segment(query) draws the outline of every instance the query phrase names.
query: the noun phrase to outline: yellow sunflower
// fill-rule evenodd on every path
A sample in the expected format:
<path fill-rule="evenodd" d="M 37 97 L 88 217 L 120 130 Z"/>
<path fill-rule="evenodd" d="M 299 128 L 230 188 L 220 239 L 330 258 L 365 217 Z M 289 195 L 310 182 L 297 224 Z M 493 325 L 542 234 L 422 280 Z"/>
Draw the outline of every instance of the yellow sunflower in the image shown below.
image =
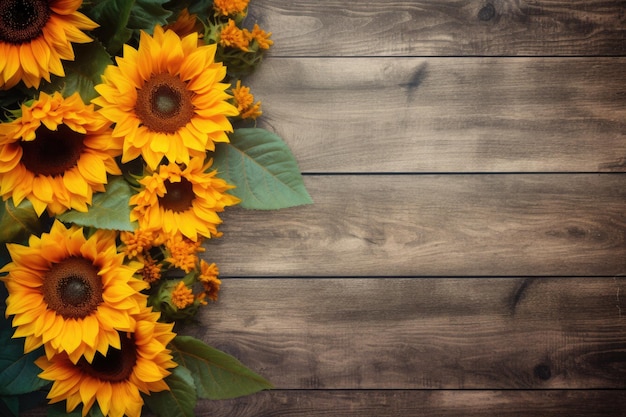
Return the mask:
<path fill-rule="evenodd" d="M 135 268 L 123 264 L 124 255 L 116 251 L 115 232 L 99 230 L 86 239 L 81 228 L 74 226 L 67 228 L 59 221 L 55 221 L 49 233 L 44 233 L 41 237 L 31 236 L 28 247 L 12 243 L 7 245 L 12 261 L 0 270 L 9 274 L 2 278 L 9 292 L 6 314 L 14 316 L 12 323 L 16 329 L 14 337 L 25 337 L 25 352 L 29 352 L 44 344 L 48 356 L 64 351 L 72 361 L 76 362 L 83 355 L 90 361 L 96 352 L 106 353 L 109 345 L 119 349 L 120 343 L 118 331 L 130 331 L 134 329 L 132 314 L 137 314 L 147 302 L 146 297 L 138 292 L 148 287 L 142 280 L 134 278 Z"/>
<path fill-rule="evenodd" d="M 226 67 L 214 61 L 216 45 L 198 45 L 198 33 L 193 33 L 181 38 L 175 32 L 156 26 L 153 38 L 142 31 L 137 50 L 125 45 L 123 57 L 117 58 L 117 66 L 108 66 L 103 75 L 103 83 L 95 87 L 100 95 L 92 101 L 101 107 L 100 112 L 115 125 L 113 135 L 124 139 L 122 163 L 142 156 L 150 168 L 155 169 L 164 156 L 171 162 L 188 163 L 191 156 L 204 156 L 207 150 L 214 151 L 216 142 L 228 142 L 227 132 L 234 130 L 227 116 L 237 116 L 237 109 L 226 101 L 231 98 L 225 91 L 229 86 L 221 82 L 226 74 Z"/>
<path fill-rule="evenodd" d="M 0 194 L 4 200 L 11 198 L 16 206 L 25 198 L 31 202 L 39 216 L 46 208 L 50 214 L 55 215 L 70 209 L 86 211 L 94 192 L 102 192 L 107 181 L 107 174 L 121 175 L 120 170 L 114 158 L 122 153 L 122 140 L 111 136 L 110 122 L 95 111 L 92 105 L 85 105 L 77 93 L 65 99 L 57 92 L 50 96 L 42 92 L 37 100 L 30 105 L 22 105 L 22 117 L 10 122 L 0 124 Z"/>
<path fill-rule="evenodd" d="M 169 390 L 164 378 L 170 374 L 169 369 L 177 366 L 166 346 L 176 336 L 172 331 L 173 324 L 158 323 L 159 314 L 151 311 L 151 308 L 145 308 L 135 317 L 136 323 L 134 333 L 120 333 L 121 344 L 116 348 L 112 348 L 104 355 L 99 353 L 90 361 L 82 358 L 74 364 L 64 352 L 50 358 L 42 357 L 35 362 L 43 371 L 38 375 L 43 379 L 53 381 L 53 385 L 47 397 L 51 404 L 66 400 L 66 409 L 68 413 L 72 411 L 82 402 L 84 417 L 96 401 L 103 415 L 111 417 L 140 417 L 144 399 L 139 394 Z"/>
<path fill-rule="evenodd" d="M 141 190 L 130 198 L 130 205 L 134 206 L 131 212 L 131 221 L 138 221 L 140 229 L 147 231 L 162 231 L 167 235 L 174 235 L 180 233 L 193 241 L 197 241 L 200 235 L 206 238 L 219 236 L 216 226 L 222 222 L 217 213 L 224 211 L 225 207 L 234 205 L 240 202 L 238 198 L 225 192 L 235 187 L 216 177 L 217 171 L 207 172 L 213 160 L 205 164 L 203 158 L 192 158 L 187 166 L 183 169 L 177 164 L 160 165 L 158 170 L 140 180 Z"/>
<path fill-rule="evenodd" d="M 74 60 L 74 53 L 71 43 L 90 43 L 92 39 L 80 30 L 93 30 L 99 26 L 77 10 L 82 5 L 82 0 L 2 0 L 0 4 L 0 70 L 0 88 L 8 89 L 16 85 L 21 79 L 27 87 L 38 87 L 42 78 L 50 82 L 50 74 L 65 76 L 61 60 Z"/>
<path fill-rule="evenodd" d="M 243 14 L 246 10 L 248 6 L 249 0 L 214 0 L 214 9 L 220 14 L 226 16 L 230 15 Z"/>

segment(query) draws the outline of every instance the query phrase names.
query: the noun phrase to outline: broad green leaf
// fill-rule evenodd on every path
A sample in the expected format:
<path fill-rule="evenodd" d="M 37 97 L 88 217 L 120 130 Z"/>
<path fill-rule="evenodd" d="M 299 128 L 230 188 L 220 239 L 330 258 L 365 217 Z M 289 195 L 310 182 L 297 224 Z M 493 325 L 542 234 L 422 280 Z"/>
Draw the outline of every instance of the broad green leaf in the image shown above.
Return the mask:
<path fill-rule="evenodd" d="M 1 242 L 18 242 L 28 238 L 32 234 L 40 232 L 40 220 L 35 211 L 31 203 L 25 199 L 16 207 L 13 203 L 12 198 L 0 203 L 0 232 L 2 237 Z"/>
<path fill-rule="evenodd" d="M 237 359 L 206 344 L 199 340 L 189 336 L 177 336 L 171 344 L 174 361 L 190 370 L 194 378 L 199 397 L 215 400 L 233 398 L 248 395 L 263 390 L 273 388 L 272 384 L 246 367 Z"/>
<path fill-rule="evenodd" d="M 161 417 L 195 417 L 194 409 L 197 401 L 197 396 L 193 378 L 189 370 L 181 366 L 177 366 L 165 380 L 171 390 L 152 393 L 143 397 L 146 404 L 153 413 Z"/>
<path fill-rule="evenodd" d="M 29 393 L 48 385 L 49 381 L 42 380 L 37 376 L 42 370 L 34 364 L 34 360 L 43 355 L 43 349 L 38 349 L 27 354 L 23 353 L 23 339 L 11 339 L 12 330 L 2 330 L 0 333 L 0 344 L 2 348 L 0 351 L 0 395 L 7 395 L 11 396 Z"/>
<path fill-rule="evenodd" d="M 129 184 L 121 177 L 113 177 L 106 186 L 106 192 L 94 194 L 92 204 L 89 208 L 88 212 L 80 212 L 75 210 L 71 210 L 57 216 L 60 221 L 74 223 L 80 226 L 91 227 L 102 229 L 126 231 L 132 231 L 134 229 L 130 220 L 130 212 L 129 199 L 132 194 L 132 190 Z"/>
<path fill-rule="evenodd" d="M 171 10 L 175 13 L 179 13 L 182 9 L 187 8 L 190 14 L 195 14 L 199 18 L 206 21 L 208 16 L 213 14 L 213 0 L 171 0 L 168 4 L 168 9 Z"/>
<path fill-rule="evenodd" d="M 250 209 L 272 210 L 313 203 L 305 187 L 296 161 L 289 148 L 280 137 L 266 130 L 258 128 L 239 128 L 230 137 L 230 143 L 221 143 L 216 145 L 216 151 L 214 157 L 214 166 L 218 171 L 218 176 L 237 187 L 230 192 L 242 200 L 241 206 Z"/>
<path fill-rule="evenodd" d="M 100 25 L 93 33 L 106 48 L 110 55 L 115 55 L 121 50 L 123 46 L 132 36 L 132 31 L 127 26 L 133 6 L 135 2 L 131 0 L 98 0 L 100 1 L 87 2 L 81 11 Z"/>
<path fill-rule="evenodd" d="M 170 0 L 136 0 L 132 8 L 128 23 L 129 28 L 137 31 L 140 30 L 144 30 L 149 33 L 153 33 L 153 31 L 155 24 L 163 25 L 167 24 L 167 18 L 171 15 L 171 11 L 164 9 L 162 5 L 166 3 Z"/>
<path fill-rule="evenodd" d="M 64 63 L 65 77 L 60 78 L 57 82 L 63 86 L 59 88 L 53 84 L 54 89 L 61 90 L 66 97 L 77 91 L 85 103 L 88 103 L 99 94 L 94 89 L 95 85 L 101 83 L 101 76 L 108 65 L 112 64 L 112 60 L 104 47 L 101 43 L 96 41 L 86 44 L 78 44 L 74 45 L 76 60 Z"/>

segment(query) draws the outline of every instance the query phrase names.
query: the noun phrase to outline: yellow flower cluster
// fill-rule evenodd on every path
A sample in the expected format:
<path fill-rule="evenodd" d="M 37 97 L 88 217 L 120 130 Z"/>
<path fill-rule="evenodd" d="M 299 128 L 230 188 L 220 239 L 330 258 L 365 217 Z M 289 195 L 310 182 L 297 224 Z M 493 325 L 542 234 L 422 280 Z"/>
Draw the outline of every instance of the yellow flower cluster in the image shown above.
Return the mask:
<path fill-rule="evenodd" d="M 65 227 L 60 221 L 55 221 L 49 233 L 31 237 L 28 246 L 13 244 L 7 245 L 12 261 L 0 271 L 8 273 L 2 280 L 9 291 L 6 314 L 14 316 L 13 325 L 17 327 L 14 337 L 25 337 L 25 352 L 30 352 L 43 345 L 47 354 L 35 362 L 42 368 L 41 378 L 54 381 L 48 397 L 52 402 L 67 400 L 67 410 L 71 411 L 82 401 L 86 411 L 96 402 L 103 413 L 112 417 L 139 416 L 143 402 L 139 391 L 146 393 L 169 389 L 163 380 L 176 365 L 166 345 L 176 336 L 172 331 L 173 324 L 158 323 L 159 316 L 147 304 L 147 297 L 141 292 L 147 287 L 144 282 L 135 278 L 136 269 L 124 263 L 124 254 L 116 250 L 116 232 L 99 230 L 86 239 L 83 229 L 75 226 Z M 119 363 L 120 356 L 129 358 Z M 117 373 L 107 372 L 112 368 L 117 369 Z"/>
<path fill-rule="evenodd" d="M 251 30 L 241 27 L 250 0 L 217 0 L 202 13 L 174 10 L 166 26 L 162 16 L 155 16 L 155 23 L 138 30 L 124 21 L 115 35 L 130 33 L 127 44 L 118 45 L 120 37 L 108 37 L 110 21 L 95 22 L 90 19 L 108 15 L 97 3 L 78 0 L 8 0 L 0 4 L 0 88 L 6 111 L 0 117 L 0 193 L 5 209 L 0 208 L 0 217 L 21 215 L 16 230 L 0 230 L 11 260 L 0 269 L 1 281 L 7 287 L 6 315 L 15 329 L 14 337 L 23 338 L 25 354 L 40 349 L 46 354 L 34 362 L 42 369 L 39 377 L 52 383 L 47 396 L 51 403 L 65 401 L 68 414 L 82 404 L 82 416 L 97 412 L 110 417 L 140 417 L 145 395 L 169 389 L 166 379 L 177 365 L 168 346 L 175 337 L 173 321 L 191 319 L 199 307 L 218 299 L 221 283 L 218 266 L 200 258 L 205 240 L 220 237 L 221 213 L 241 200 L 231 193 L 235 186 L 220 177 L 212 162 L 219 145 L 230 142 L 236 123 L 261 116 L 261 105 L 239 79 L 259 63 L 263 53 L 273 44 L 270 35 L 255 24 Z M 144 13 L 140 6 L 133 5 L 131 12 Z"/>

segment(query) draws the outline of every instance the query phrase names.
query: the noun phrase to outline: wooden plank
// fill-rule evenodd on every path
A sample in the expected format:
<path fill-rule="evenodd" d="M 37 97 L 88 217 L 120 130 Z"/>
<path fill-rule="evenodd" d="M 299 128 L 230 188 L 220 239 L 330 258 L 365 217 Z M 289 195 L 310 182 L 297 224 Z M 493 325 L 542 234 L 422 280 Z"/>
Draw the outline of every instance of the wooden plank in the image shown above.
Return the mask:
<path fill-rule="evenodd" d="M 532 416 L 553 417 L 602 417 L 623 415 L 626 411 L 626 392 L 611 390 L 583 391 L 497 391 L 373 390 L 362 391 L 354 390 L 316 390 L 302 391 L 274 390 L 236 399 L 219 401 L 200 400 L 195 413 L 196 417 L 275 417 L 279 416 L 302 417 L 355 417 L 483 417 L 487 416 L 510 417 Z M 24 413 L 21 417 L 46 417 L 46 408 L 40 407 Z M 145 413 L 145 417 L 153 417 L 152 413 Z"/>
<path fill-rule="evenodd" d="M 248 366 L 268 378 L 278 389 L 491 389 L 626 388 L 626 295 L 626 278 L 460 278 L 270 279 L 225 279 L 220 301 L 200 312 L 200 324 L 184 330 L 235 356 Z"/>
<path fill-rule="evenodd" d="M 279 56 L 402 56 L 533 55 L 610 55 L 626 53 L 626 23 L 624 2 L 620 0 L 571 0 L 553 1 L 545 0 L 523 1 L 507 0 L 497 1 L 449 0 L 396 1 L 364 0 L 349 2 L 338 0 L 254 0 L 250 8 L 251 19 L 273 33 L 275 44 L 272 53 Z"/>
<path fill-rule="evenodd" d="M 208 260 L 217 262 L 225 276 L 539 276 L 618 275 L 626 272 L 626 221 L 624 214 L 626 195 L 626 174 L 532 175 L 489 175 L 336 175 L 306 176 L 305 182 L 316 204 L 278 211 L 262 212 L 232 208 L 222 215 L 224 237 L 206 242 Z"/>
<path fill-rule="evenodd" d="M 304 172 L 569 172 L 626 171 L 626 58 L 581 59 L 518 58 L 514 59 L 492 58 L 357 58 L 317 59 L 313 58 L 281 59 L 269 58 L 250 82 L 256 97 L 262 100 L 265 111 L 259 125 L 276 132 L 288 142 Z"/>
<path fill-rule="evenodd" d="M 621 391 L 442 391 L 272 391 L 234 400 L 223 401 L 201 402 L 196 415 L 200 417 L 275 417 L 279 416 L 302 417 L 399 417 L 484 417 L 488 416 L 507 417 L 526 417 L 531 416 L 554 417 L 597 417 L 618 416 L 626 414 L 626 393 Z"/>

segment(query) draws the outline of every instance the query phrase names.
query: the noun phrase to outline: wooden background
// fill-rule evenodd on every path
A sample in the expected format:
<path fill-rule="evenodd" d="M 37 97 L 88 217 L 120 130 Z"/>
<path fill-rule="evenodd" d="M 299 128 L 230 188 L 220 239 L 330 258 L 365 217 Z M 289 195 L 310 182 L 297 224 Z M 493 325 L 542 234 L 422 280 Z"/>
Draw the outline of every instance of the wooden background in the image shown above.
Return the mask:
<path fill-rule="evenodd" d="M 237 400 L 199 403 L 198 416 L 338 416 L 626 416 L 626 207 L 626 0 L 436 0 L 414 1 L 370 0 L 251 0 L 250 18 L 274 33 L 275 47 L 250 83 L 266 112 L 258 124 L 282 136 L 294 152 L 316 205 L 274 212 L 227 211 L 223 238 L 209 243 L 204 257 L 219 264 L 224 283 L 220 301 L 202 315 L 202 325 L 192 328 L 193 334 L 235 356 L 274 383 L 277 389 Z"/>
<path fill-rule="evenodd" d="M 258 125 L 280 134 L 294 151 L 315 204 L 276 212 L 226 211 L 223 238 L 209 243 L 204 257 L 219 264 L 224 282 L 220 301 L 202 315 L 202 325 L 190 329 L 194 335 L 231 354 L 275 383 L 275 390 L 235 400 L 199 403 L 198 417 L 401 416 L 626 416 L 626 241 L 626 1 L 554 0 L 436 0 L 414 1 L 370 0 L 251 0 L 250 20 L 273 32 L 274 49 L 249 83 L 266 110 Z"/>
<path fill-rule="evenodd" d="M 220 265 L 224 284 L 219 302 L 203 311 L 200 324 L 186 331 L 231 354 L 275 384 L 276 389 L 240 399 L 199 402 L 198 417 L 343 416 L 375 417 L 418 416 L 626 416 L 626 69 L 626 0 L 354 0 L 251 0 L 250 19 L 273 33 L 274 47 L 258 73 L 248 82 L 266 110 L 258 125 L 280 134 L 294 151 L 315 204 L 276 212 L 251 212 L 237 207 L 224 214 L 224 237 L 210 242 L 203 257 Z"/>

